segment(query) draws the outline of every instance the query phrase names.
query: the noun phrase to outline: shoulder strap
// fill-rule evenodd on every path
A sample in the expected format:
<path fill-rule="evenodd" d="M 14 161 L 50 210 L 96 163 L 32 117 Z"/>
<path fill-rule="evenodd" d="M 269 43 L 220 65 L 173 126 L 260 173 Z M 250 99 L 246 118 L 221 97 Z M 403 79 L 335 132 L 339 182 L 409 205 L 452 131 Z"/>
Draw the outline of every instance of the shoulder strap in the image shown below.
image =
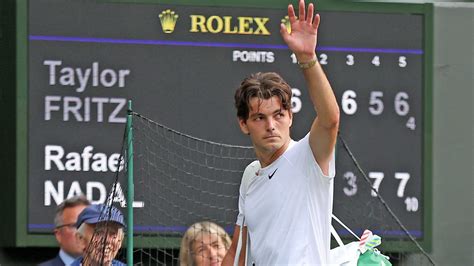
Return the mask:
<path fill-rule="evenodd" d="M 331 230 L 331 234 L 334 238 L 338 244 L 338 245 L 342 247 L 343 245 L 344 247 L 344 242 L 343 244 L 342 240 L 332 225 L 331 224 L 330 232 Z"/>
<path fill-rule="evenodd" d="M 337 232 L 331 224 L 330 232 L 338 244 L 340 246 L 344 246 L 344 244 L 341 239 Z M 356 238 L 356 239 L 360 241 L 360 238 L 341 221 L 333 214 L 332 213 L 332 218 L 342 226 Z"/>
<path fill-rule="evenodd" d="M 349 232 L 358 240 L 360 241 L 360 238 L 348 227 L 333 214 L 332 213 L 332 218 L 342 226 Z M 333 233 L 333 230 L 337 235 L 337 233 L 331 225 L 331 233 Z"/>

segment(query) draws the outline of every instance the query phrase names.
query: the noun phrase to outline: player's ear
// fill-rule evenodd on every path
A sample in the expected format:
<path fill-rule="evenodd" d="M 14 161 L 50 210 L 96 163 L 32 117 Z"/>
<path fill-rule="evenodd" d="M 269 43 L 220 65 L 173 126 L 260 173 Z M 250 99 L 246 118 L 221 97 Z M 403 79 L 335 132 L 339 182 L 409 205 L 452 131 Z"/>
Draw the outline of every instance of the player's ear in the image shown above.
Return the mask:
<path fill-rule="evenodd" d="M 250 135 L 250 133 L 248 129 L 247 122 L 246 124 L 247 120 L 242 118 L 238 118 L 239 125 L 242 132 L 247 135 Z"/>

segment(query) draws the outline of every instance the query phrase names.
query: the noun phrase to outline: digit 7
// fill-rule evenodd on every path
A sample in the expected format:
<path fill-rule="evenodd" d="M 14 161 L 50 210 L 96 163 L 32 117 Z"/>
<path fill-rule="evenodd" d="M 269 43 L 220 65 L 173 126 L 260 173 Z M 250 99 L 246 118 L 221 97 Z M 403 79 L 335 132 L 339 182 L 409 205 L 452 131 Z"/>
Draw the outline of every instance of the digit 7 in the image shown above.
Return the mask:
<path fill-rule="evenodd" d="M 382 181 L 384 177 L 384 173 L 380 172 L 369 172 L 369 178 L 371 178 L 375 179 L 375 180 L 372 186 L 375 191 L 371 190 L 371 196 L 376 197 L 377 195 L 376 190 L 378 193 L 378 190 Z"/>
<path fill-rule="evenodd" d="M 395 173 L 395 179 L 399 179 L 401 180 L 397 190 L 397 196 L 401 198 L 402 196 L 403 198 L 404 194 L 405 188 L 407 183 L 410 178 L 410 174 L 408 173 Z"/>

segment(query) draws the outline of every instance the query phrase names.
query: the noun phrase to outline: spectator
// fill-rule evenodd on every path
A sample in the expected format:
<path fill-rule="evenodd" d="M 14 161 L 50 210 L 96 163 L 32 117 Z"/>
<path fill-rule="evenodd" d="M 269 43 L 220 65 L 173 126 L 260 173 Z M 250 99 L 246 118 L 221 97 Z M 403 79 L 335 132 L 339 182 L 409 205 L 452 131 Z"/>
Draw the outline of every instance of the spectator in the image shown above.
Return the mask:
<path fill-rule="evenodd" d="M 113 206 L 100 205 L 91 205 L 83 210 L 79 215 L 76 225 L 77 229 L 76 236 L 83 249 L 83 255 L 74 261 L 73 266 L 107 265 L 118 266 L 126 264 L 114 259 L 121 247 L 124 236 L 124 231 L 125 225 L 123 215 L 118 209 Z"/>
<path fill-rule="evenodd" d="M 76 231 L 76 223 L 79 213 L 81 213 L 83 209 L 90 205 L 90 203 L 82 194 L 65 200 L 57 206 L 54 222 L 55 227 L 54 232 L 57 241 L 60 247 L 58 255 L 54 258 L 38 265 L 43 266 L 61 266 L 70 265 L 78 257 L 82 255 L 82 250 L 75 237 Z"/>
<path fill-rule="evenodd" d="M 199 266 L 208 266 L 206 265 L 220 266 L 226 253 L 230 246 L 231 242 L 229 235 L 225 232 L 223 228 L 216 224 L 208 221 L 196 223 L 190 226 L 184 235 L 181 244 L 179 257 L 181 266 L 190 266 L 194 265 Z"/>

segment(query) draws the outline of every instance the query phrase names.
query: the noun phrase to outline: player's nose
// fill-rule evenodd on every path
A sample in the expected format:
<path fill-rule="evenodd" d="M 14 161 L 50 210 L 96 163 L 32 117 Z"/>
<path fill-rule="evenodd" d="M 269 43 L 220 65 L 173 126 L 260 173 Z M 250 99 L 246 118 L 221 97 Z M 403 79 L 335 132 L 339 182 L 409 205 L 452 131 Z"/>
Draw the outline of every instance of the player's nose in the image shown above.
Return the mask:
<path fill-rule="evenodd" d="M 267 126 L 267 131 L 271 132 L 275 130 L 275 123 L 274 119 L 270 117 L 270 118 L 267 119 L 266 128 Z"/>

